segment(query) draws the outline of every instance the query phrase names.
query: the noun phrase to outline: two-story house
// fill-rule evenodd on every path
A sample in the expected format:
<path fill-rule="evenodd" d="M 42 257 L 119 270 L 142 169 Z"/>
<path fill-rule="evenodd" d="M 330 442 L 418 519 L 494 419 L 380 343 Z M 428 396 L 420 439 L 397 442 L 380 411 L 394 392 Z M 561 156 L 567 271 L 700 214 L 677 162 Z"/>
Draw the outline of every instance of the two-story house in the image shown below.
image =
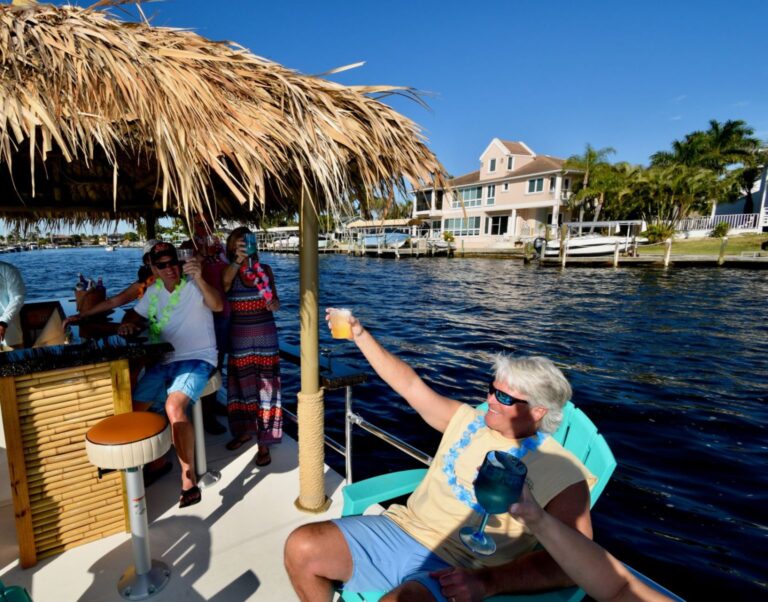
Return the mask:
<path fill-rule="evenodd" d="M 565 203 L 569 196 L 575 178 L 581 177 L 576 171 L 563 171 L 564 160 L 546 155 L 538 155 L 523 142 L 510 142 L 494 138 L 480 157 L 480 170 L 451 179 L 446 189 L 427 188 L 416 190 L 413 205 L 413 217 L 421 219 L 435 233 L 451 231 L 457 241 L 462 240 L 465 247 L 486 248 L 523 242 L 542 235 L 547 225 L 562 223 Z"/>

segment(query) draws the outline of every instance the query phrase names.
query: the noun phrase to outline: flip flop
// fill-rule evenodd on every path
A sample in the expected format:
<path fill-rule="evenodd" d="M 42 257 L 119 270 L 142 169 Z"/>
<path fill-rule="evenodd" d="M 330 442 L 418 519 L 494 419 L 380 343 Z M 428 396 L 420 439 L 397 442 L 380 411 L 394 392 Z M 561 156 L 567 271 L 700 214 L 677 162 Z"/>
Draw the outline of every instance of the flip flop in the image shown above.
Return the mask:
<path fill-rule="evenodd" d="M 247 435 L 245 436 L 240 436 L 228 442 L 225 446 L 227 450 L 233 451 L 238 449 L 246 443 L 252 439 L 252 436 Z"/>
<path fill-rule="evenodd" d="M 254 462 L 255 462 L 256 466 L 263 467 L 268 465 L 272 462 L 271 457 L 269 450 L 263 453 L 259 452 L 256 454 Z"/>
<path fill-rule="evenodd" d="M 182 489 L 179 501 L 179 508 L 184 508 L 196 504 L 200 502 L 202 497 L 200 488 L 196 485 L 186 490 Z"/>

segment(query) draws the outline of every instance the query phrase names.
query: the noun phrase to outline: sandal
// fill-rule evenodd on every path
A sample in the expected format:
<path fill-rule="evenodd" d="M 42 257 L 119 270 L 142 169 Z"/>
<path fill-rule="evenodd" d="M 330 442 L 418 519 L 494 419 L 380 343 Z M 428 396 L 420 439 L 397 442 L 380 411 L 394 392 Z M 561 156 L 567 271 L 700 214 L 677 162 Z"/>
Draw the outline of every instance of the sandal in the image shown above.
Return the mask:
<path fill-rule="evenodd" d="M 237 437 L 236 437 L 230 441 L 225 445 L 226 449 L 232 451 L 239 449 L 243 445 L 252 439 L 252 436 L 248 435 L 242 435 Z"/>
<path fill-rule="evenodd" d="M 202 497 L 200 488 L 196 485 L 186 490 L 182 489 L 179 501 L 179 508 L 184 508 L 196 504 L 200 502 Z"/>
<path fill-rule="evenodd" d="M 256 466 L 263 467 L 269 465 L 271 462 L 271 457 L 269 449 L 264 452 L 259 451 L 256 455 L 254 461 Z"/>

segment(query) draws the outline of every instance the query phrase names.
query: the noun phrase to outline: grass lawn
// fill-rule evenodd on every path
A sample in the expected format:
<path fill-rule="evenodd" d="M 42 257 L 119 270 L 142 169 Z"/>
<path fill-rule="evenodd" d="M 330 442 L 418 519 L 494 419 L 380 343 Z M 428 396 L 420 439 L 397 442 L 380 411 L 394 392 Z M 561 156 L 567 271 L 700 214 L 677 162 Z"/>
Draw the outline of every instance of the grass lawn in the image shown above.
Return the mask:
<path fill-rule="evenodd" d="M 720 251 L 721 239 L 717 238 L 698 238 L 689 240 L 675 239 L 672 243 L 672 255 L 711 255 L 718 256 Z M 747 234 L 749 235 L 729 236 L 725 251 L 725 255 L 739 255 L 745 251 L 751 252 L 760 251 L 761 243 L 768 240 L 768 234 Z M 639 246 L 638 250 L 640 255 L 663 255 L 666 247 L 663 243 L 647 247 Z"/>

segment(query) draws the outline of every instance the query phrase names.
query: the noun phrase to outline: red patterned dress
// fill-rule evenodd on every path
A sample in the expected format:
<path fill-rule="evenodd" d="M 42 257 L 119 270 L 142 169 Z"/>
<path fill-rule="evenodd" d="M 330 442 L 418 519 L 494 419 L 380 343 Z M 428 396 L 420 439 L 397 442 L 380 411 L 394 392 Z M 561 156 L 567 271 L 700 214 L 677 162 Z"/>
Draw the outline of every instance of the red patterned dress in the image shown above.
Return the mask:
<path fill-rule="evenodd" d="M 245 286 L 239 274 L 234 279 L 228 297 L 231 312 L 230 333 L 230 346 L 228 364 L 228 400 L 227 404 L 229 427 L 233 437 L 256 434 L 259 443 L 267 445 L 281 442 L 282 431 L 281 386 L 277 329 L 273 315 L 266 307 L 264 292 L 254 287 Z"/>

